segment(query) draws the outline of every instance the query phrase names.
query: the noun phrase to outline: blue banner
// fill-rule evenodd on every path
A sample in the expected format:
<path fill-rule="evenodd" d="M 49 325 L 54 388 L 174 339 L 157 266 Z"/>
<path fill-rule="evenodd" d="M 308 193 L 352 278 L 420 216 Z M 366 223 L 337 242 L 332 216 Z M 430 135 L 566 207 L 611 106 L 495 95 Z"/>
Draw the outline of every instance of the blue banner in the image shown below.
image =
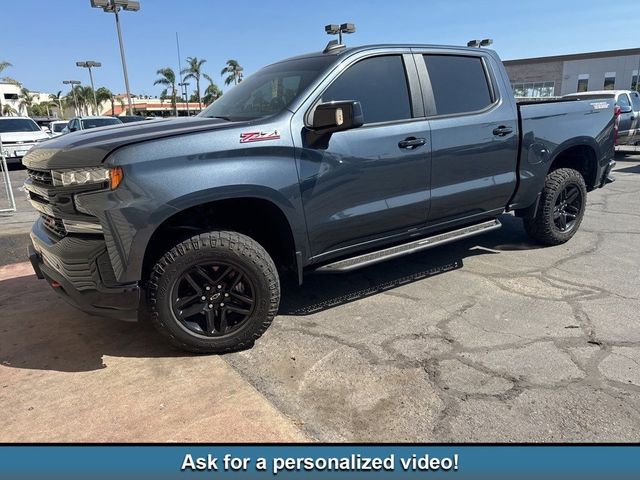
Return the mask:
<path fill-rule="evenodd" d="M 640 446 L 436 446 L 298 445 L 258 446 L 173 446 L 169 445 L 147 446 L 5 446 L 0 447 L 0 479 L 131 479 L 230 478 L 247 479 L 340 478 L 344 479 L 381 478 L 518 479 L 640 479 Z"/>

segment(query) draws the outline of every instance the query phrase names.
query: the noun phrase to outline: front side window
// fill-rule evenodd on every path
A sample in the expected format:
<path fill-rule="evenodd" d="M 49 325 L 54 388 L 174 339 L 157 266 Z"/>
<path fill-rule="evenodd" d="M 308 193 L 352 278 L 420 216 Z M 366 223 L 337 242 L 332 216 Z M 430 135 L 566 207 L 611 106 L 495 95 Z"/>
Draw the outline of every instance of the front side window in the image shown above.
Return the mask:
<path fill-rule="evenodd" d="M 361 104 L 365 123 L 375 123 L 402 120 L 412 118 L 412 113 L 408 86 L 403 61 L 401 55 L 388 55 L 364 59 L 351 66 L 336 79 L 321 96 L 321 102 L 342 101 L 359 101 Z"/>
<path fill-rule="evenodd" d="M 480 57 L 470 56 L 440 55 L 423 55 L 430 79 L 435 102 L 437 115 L 444 115 L 466 113 L 482 110 L 493 103 L 491 92 L 484 65 Z M 524 96 L 531 96 L 527 90 Z"/>
<path fill-rule="evenodd" d="M 33 121 L 28 119 L 4 119 L 0 121 L 0 132 L 8 133 L 11 132 L 28 132 L 41 131 L 37 124 Z"/>
<path fill-rule="evenodd" d="M 336 59 L 330 55 L 319 56 L 286 61 L 268 66 L 251 75 L 211 104 L 199 116 L 232 120 L 249 120 L 274 115 L 286 108 L 293 100 Z"/>
<path fill-rule="evenodd" d="M 619 95 L 617 102 L 616 102 L 618 106 L 623 107 L 628 107 L 631 105 L 628 97 L 626 94 L 623 94 Z"/>

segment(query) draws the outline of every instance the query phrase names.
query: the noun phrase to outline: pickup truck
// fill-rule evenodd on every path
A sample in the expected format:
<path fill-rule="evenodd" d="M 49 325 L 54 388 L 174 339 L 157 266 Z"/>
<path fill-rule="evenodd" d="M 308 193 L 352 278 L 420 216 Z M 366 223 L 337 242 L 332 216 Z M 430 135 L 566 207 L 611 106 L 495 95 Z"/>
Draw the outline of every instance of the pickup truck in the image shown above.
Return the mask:
<path fill-rule="evenodd" d="M 29 256 L 38 277 L 45 278 L 62 297 L 86 312 L 131 320 L 148 316 L 172 344 L 189 351 L 219 353 L 251 346 L 267 329 L 278 311 L 281 282 L 289 274 L 300 283 L 309 271 L 343 272 L 499 228 L 499 216 L 509 211 L 523 218 L 525 231 L 541 244 L 558 245 L 568 241 L 577 232 L 585 211 L 587 192 L 605 185 L 614 162 L 614 106 L 612 101 L 559 101 L 517 105 L 506 73 L 496 53 L 486 49 L 420 45 L 384 45 L 347 48 L 340 45 L 270 65 L 243 80 L 193 119 L 144 122 L 71 133 L 34 147 L 23 160 L 28 176 L 25 187 L 40 216 L 32 228 Z"/>

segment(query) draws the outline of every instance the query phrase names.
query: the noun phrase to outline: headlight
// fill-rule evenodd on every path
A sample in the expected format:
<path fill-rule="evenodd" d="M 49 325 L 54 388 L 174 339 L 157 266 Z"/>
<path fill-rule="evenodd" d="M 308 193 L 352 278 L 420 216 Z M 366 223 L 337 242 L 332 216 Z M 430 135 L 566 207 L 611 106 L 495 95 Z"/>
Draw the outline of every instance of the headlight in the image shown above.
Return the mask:
<path fill-rule="evenodd" d="M 102 167 L 95 167 L 93 168 L 60 170 L 52 172 L 53 181 L 55 186 L 66 186 L 96 184 L 105 183 L 109 184 L 110 189 L 114 189 L 122 182 L 123 174 L 121 167 L 106 168 Z"/>

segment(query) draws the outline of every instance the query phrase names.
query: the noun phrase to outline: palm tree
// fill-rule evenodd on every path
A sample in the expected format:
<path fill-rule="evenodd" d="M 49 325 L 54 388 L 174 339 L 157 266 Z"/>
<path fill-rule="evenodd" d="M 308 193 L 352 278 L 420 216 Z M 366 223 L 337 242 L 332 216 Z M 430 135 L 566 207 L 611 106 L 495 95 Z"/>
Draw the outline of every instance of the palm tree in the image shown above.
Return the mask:
<path fill-rule="evenodd" d="M 231 59 L 226 62 L 226 66 L 221 70 L 221 76 L 228 75 L 225 79 L 225 85 L 230 85 L 232 82 L 235 86 L 236 84 L 242 81 L 243 73 L 243 69 L 240 65 L 236 60 Z"/>
<path fill-rule="evenodd" d="M 175 72 L 169 66 L 164 68 L 158 69 L 156 73 L 161 76 L 154 83 L 154 85 L 162 85 L 168 87 L 167 90 L 171 89 L 171 104 L 174 111 L 174 116 L 178 116 L 177 110 L 176 97 L 176 79 Z"/>
<path fill-rule="evenodd" d="M 202 73 L 202 65 L 207 61 L 204 59 L 199 59 L 196 57 L 187 57 L 188 67 L 182 70 L 181 73 L 185 76 L 183 80 L 194 79 L 196 83 L 196 96 L 199 106 L 199 110 L 202 110 L 202 105 L 200 91 L 200 80 L 201 76 L 207 75 Z"/>
<path fill-rule="evenodd" d="M 29 90 L 25 88 L 21 88 L 21 92 L 19 96 L 20 100 L 19 107 L 22 110 L 24 107 L 28 116 L 32 116 L 32 108 L 35 100 L 35 96 L 31 94 Z"/>
<path fill-rule="evenodd" d="M 9 104 L 4 104 L 0 113 L 0 115 L 7 116 L 12 116 L 17 114 L 17 111 Z"/>
<path fill-rule="evenodd" d="M 6 61 L 0 61 L 0 74 L 7 68 L 12 66 L 12 64 Z M 2 113 L 6 110 L 3 108 L 1 98 L 0 101 L 0 115 L 4 115 L 4 113 Z M 9 106 L 11 109 L 15 111 L 14 109 Z M 3 81 L 5 80 L 4 78 Z"/>
<path fill-rule="evenodd" d="M 115 115 L 115 101 L 113 93 L 109 89 L 105 87 L 99 87 L 96 91 L 96 100 L 99 106 L 104 102 L 109 101 L 111 105 L 111 116 Z"/>
<path fill-rule="evenodd" d="M 63 102 L 64 100 L 62 96 L 62 91 L 59 91 L 55 94 L 50 94 L 49 97 L 51 101 L 55 103 L 59 110 L 59 114 L 61 119 L 64 118 L 64 111 Z"/>
<path fill-rule="evenodd" d="M 204 95 L 202 99 L 206 106 L 212 103 L 216 100 L 221 96 L 222 96 L 222 92 L 216 84 L 214 83 L 212 78 L 205 74 L 203 76 L 209 81 L 209 85 L 205 90 Z"/>

